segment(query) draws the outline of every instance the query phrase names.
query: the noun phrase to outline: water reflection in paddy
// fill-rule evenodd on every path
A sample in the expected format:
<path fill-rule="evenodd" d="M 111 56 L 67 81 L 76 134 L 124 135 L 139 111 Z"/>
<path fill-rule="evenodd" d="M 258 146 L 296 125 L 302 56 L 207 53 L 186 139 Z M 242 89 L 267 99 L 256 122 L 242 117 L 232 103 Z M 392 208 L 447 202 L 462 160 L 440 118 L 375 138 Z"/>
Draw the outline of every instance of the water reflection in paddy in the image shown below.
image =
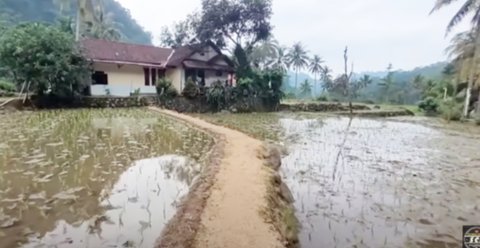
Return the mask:
<path fill-rule="evenodd" d="M 176 201 L 186 192 L 199 167 L 194 161 L 200 161 L 213 142 L 207 135 L 193 130 L 183 125 L 142 109 L 126 110 L 86 110 L 19 113 L 8 115 L 0 121 L 0 161 L 0 247 L 56 245 L 60 247 L 94 247 L 112 245 L 140 246 L 145 247 L 151 246 L 160 233 L 163 226 L 174 213 Z M 167 154 L 176 154 L 181 156 L 164 156 Z"/>
<path fill-rule="evenodd" d="M 458 247 L 461 243 L 461 226 L 480 220 L 480 152 L 480 135 L 476 134 L 466 134 L 460 130 L 455 132 L 432 128 L 419 124 L 384 120 L 362 119 L 326 118 L 322 120 L 303 120 L 285 119 L 281 120 L 286 140 L 290 142 L 289 153 L 283 160 L 283 174 L 296 199 L 295 205 L 298 217 L 303 226 L 300 235 L 302 247 Z"/>

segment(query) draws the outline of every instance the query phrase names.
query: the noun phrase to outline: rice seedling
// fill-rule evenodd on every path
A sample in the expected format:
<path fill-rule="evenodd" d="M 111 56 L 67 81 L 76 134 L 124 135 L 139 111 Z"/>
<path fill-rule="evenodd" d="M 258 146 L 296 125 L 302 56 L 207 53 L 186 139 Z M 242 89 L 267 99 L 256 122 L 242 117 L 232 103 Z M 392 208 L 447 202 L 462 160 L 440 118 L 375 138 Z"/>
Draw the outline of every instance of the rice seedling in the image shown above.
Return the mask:
<path fill-rule="evenodd" d="M 20 236 L 20 242 L 44 245 L 55 245 L 64 242 L 65 235 L 72 237 L 71 243 L 78 242 L 89 233 L 88 223 L 94 223 L 94 229 L 99 228 L 103 230 L 102 238 L 96 236 L 89 238 L 90 246 L 99 247 L 104 242 L 116 245 L 121 245 L 126 242 L 139 242 L 132 233 L 127 240 L 117 240 L 121 235 L 115 232 L 108 232 L 108 229 L 116 230 L 120 224 L 132 225 L 134 219 L 136 225 L 153 235 L 146 235 L 143 244 L 152 243 L 170 217 L 174 214 L 176 208 L 171 205 L 187 191 L 199 170 L 197 161 L 201 162 L 213 143 L 211 137 L 173 120 L 143 109 L 108 109 L 90 110 L 81 110 L 62 110 L 10 113 L 0 120 L 0 187 L 0 231 L 6 235 L 1 244 L 7 247 L 16 246 Z M 159 224 L 143 225 L 136 215 L 148 203 L 150 209 L 159 209 L 156 219 Z M 44 234 L 34 238 L 28 238 L 21 233 L 25 226 L 36 232 Z M 172 171 L 167 179 L 165 172 L 166 164 L 171 164 Z M 120 217 L 118 207 L 123 209 L 127 204 L 130 211 L 124 211 Z M 127 200 L 132 197 L 138 197 L 134 203 Z M 166 213 L 165 218 L 161 217 L 162 211 Z M 161 210 L 164 202 L 167 209 Z M 132 207 L 140 210 L 132 212 Z M 59 227 L 61 222 L 66 227 Z M 129 192 L 133 189 L 139 191 Z M 66 223 L 79 223 L 74 225 Z M 111 235 L 104 233 L 116 233 Z"/>

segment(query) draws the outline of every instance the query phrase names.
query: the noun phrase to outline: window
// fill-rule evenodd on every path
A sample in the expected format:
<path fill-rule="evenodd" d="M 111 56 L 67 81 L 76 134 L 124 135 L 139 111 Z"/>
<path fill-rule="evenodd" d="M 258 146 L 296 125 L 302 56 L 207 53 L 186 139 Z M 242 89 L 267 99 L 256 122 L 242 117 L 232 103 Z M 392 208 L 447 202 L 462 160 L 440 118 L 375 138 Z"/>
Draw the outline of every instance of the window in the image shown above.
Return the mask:
<path fill-rule="evenodd" d="M 157 75 L 157 70 L 156 68 L 152 68 L 151 73 L 151 85 L 154 85 L 152 86 L 156 85 Z"/>
<path fill-rule="evenodd" d="M 216 75 L 217 77 L 221 77 L 223 75 L 222 71 L 216 71 Z"/>
<path fill-rule="evenodd" d="M 101 71 L 95 71 L 92 75 L 92 84 L 95 85 L 108 85 L 108 76 L 105 72 Z"/>
<path fill-rule="evenodd" d="M 145 86 L 149 86 L 150 84 L 150 68 L 145 67 L 144 70 L 144 76 L 145 82 Z"/>

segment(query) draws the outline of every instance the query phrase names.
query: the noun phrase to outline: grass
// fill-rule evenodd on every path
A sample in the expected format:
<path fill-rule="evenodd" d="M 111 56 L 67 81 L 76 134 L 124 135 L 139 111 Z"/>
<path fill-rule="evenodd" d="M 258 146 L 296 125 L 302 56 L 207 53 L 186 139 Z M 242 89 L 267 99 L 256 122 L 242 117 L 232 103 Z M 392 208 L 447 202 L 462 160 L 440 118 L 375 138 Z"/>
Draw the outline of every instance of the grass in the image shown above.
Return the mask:
<path fill-rule="evenodd" d="M 253 137 L 261 140 L 272 141 L 278 141 L 281 129 L 278 122 L 281 117 L 281 115 L 277 113 L 255 113 L 235 114 L 217 113 L 212 114 L 191 114 L 194 116 L 205 120 L 209 122 L 230 128 L 243 132 Z"/>

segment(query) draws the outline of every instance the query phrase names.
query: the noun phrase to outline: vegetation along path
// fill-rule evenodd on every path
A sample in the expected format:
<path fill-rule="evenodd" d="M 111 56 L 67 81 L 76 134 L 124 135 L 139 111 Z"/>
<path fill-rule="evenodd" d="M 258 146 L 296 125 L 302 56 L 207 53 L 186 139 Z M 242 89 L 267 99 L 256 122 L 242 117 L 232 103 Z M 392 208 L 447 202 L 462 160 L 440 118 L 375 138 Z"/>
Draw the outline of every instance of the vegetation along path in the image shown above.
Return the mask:
<path fill-rule="evenodd" d="M 205 247 L 214 248 L 243 248 L 259 247 L 263 248 L 276 247 L 283 247 L 280 235 L 271 224 L 267 223 L 261 213 L 267 206 L 267 191 L 269 171 L 265 169 L 263 160 L 259 156 L 263 143 L 238 131 L 208 123 L 200 119 L 175 112 L 156 108 L 151 109 L 187 122 L 206 130 L 221 135 L 225 138 L 225 146 L 224 155 L 221 161 L 221 165 L 212 188 L 201 218 L 201 226 L 195 238 L 195 247 L 201 248 Z"/>

